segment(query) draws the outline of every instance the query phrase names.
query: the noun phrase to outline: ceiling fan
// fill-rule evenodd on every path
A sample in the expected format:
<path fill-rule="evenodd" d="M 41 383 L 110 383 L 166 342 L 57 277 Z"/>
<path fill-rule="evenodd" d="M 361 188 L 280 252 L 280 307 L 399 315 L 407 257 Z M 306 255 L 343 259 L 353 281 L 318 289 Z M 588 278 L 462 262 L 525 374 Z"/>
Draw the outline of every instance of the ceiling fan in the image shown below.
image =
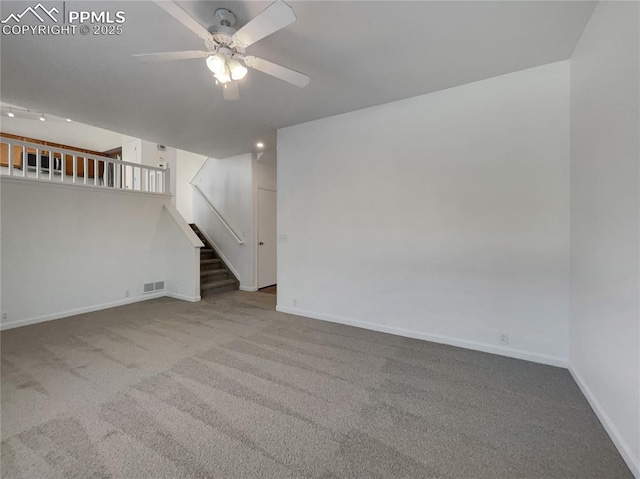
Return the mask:
<path fill-rule="evenodd" d="M 277 0 L 237 31 L 234 27 L 236 18 L 232 11 L 222 7 L 215 11 L 214 15 L 218 23 L 206 29 L 177 4 L 172 1 L 158 1 L 154 2 L 205 41 L 206 50 L 196 50 L 132 55 L 142 62 L 159 62 L 192 59 L 204 59 L 208 68 L 213 72 L 216 82 L 223 84 L 223 95 L 225 100 L 235 100 L 239 98 L 238 81 L 247 75 L 247 66 L 302 88 L 310 82 L 309 76 L 266 60 L 245 54 L 245 49 L 256 42 L 296 21 L 296 17 L 291 7 L 281 0 Z"/>

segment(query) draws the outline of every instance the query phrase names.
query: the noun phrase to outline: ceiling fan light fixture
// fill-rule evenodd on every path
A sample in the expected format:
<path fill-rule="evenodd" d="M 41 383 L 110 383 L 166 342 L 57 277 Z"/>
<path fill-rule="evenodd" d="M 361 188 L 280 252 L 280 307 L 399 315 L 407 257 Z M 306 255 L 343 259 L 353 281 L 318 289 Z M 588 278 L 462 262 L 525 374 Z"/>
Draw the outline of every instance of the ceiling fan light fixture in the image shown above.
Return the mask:
<path fill-rule="evenodd" d="M 228 62 L 232 80 L 239 80 L 243 79 L 246 75 L 248 71 L 238 60 L 233 59 Z"/>
<path fill-rule="evenodd" d="M 208 57 L 206 60 L 207 67 L 216 75 L 220 74 L 224 72 L 226 68 L 226 60 L 223 55 L 218 53 Z"/>
<path fill-rule="evenodd" d="M 245 49 L 264 38 L 286 27 L 297 20 L 293 9 L 282 0 L 276 0 L 270 5 L 238 30 L 234 28 L 236 17 L 230 10 L 223 8 L 217 9 L 214 14 L 216 20 L 215 25 L 205 28 L 183 8 L 175 1 L 155 1 L 158 5 L 176 20 L 193 32 L 205 42 L 206 50 L 194 50 L 139 54 L 133 56 L 144 63 L 196 59 L 205 60 L 207 67 L 213 74 L 215 85 L 223 84 L 224 100 L 234 101 L 239 98 L 239 83 L 248 73 L 247 68 L 251 68 L 301 88 L 307 86 L 310 80 L 308 76 L 291 69 L 260 58 L 245 55 Z"/>
<path fill-rule="evenodd" d="M 230 71 L 227 65 L 225 65 L 225 67 L 223 71 L 215 74 L 215 78 L 221 83 L 225 84 L 231 81 L 231 76 Z"/>

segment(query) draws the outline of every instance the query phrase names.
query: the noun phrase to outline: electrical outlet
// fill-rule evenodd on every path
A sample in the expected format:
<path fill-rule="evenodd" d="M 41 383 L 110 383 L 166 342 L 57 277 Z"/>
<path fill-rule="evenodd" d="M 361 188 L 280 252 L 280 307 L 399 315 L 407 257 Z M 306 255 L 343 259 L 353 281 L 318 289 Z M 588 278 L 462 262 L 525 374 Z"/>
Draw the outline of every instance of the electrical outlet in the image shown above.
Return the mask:
<path fill-rule="evenodd" d="M 4 312 L 6 313 L 2 313 L 2 319 L 4 320 L 8 319 L 8 313 Z"/>
<path fill-rule="evenodd" d="M 502 334 L 501 334 L 499 338 L 499 342 L 502 344 L 507 345 L 509 344 L 509 338 L 508 334 L 504 333 Z"/>
<path fill-rule="evenodd" d="M 293 306 L 296 307 L 297 307 L 297 298 L 294 298 L 293 301 Z"/>
<path fill-rule="evenodd" d="M 130 297 L 130 290 L 125 290 L 125 297 Z"/>
<path fill-rule="evenodd" d="M 288 234 L 281 233 L 280 235 L 279 233 L 279 242 L 288 242 Z"/>

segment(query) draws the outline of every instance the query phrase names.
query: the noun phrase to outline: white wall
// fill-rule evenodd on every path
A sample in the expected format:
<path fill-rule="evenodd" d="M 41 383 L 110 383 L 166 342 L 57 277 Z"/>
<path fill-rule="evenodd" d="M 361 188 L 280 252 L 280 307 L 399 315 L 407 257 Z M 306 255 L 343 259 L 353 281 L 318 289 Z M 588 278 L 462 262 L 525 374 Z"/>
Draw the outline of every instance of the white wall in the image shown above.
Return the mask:
<path fill-rule="evenodd" d="M 278 130 L 278 234 L 288 234 L 288 243 L 278 243 L 278 310 L 555 364 L 564 364 L 568 354 L 569 132 L 569 69 L 565 61 L 485 80 L 455 88 Z M 509 345 L 500 345 L 500 334 L 509 334 Z"/>
<path fill-rule="evenodd" d="M 206 161 L 205 156 L 178 149 L 165 145 L 165 151 L 159 150 L 156 143 L 123 135 L 122 140 L 124 161 L 134 162 L 156 167 L 162 164 L 168 165 L 170 173 L 170 190 L 173 196 L 172 203 L 187 222 L 192 224 L 193 220 L 192 204 L 193 200 L 193 190 L 191 186 L 191 181 Z M 127 178 L 128 187 L 131 188 L 132 179 Z"/>
<path fill-rule="evenodd" d="M 639 305 L 640 283 L 639 264 L 640 260 L 639 109 L 639 40 L 638 28 L 640 10 L 638 2 L 599 2 L 571 59 L 571 320 L 570 369 L 636 477 L 640 477 L 640 316 Z"/>
<path fill-rule="evenodd" d="M 252 254 L 253 199 L 252 154 L 246 154 L 224 159 L 209 158 L 194 180 L 194 184 L 199 187 L 209 201 L 244 243 L 240 245 L 238 242 L 214 213 L 201 195 L 196 192 L 193 197 L 193 220 L 213 243 L 215 248 L 239 280 L 241 289 L 251 290 L 253 285 Z"/>
<path fill-rule="evenodd" d="M 205 156 L 177 149 L 176 170 L 171 172 L 176 175 L 176 191 L 175 189 L 176 208 L 188 223 L 193 223 L 193 196 L 194 192 L 190 183 L 196 174 L 204 164 L 207 158 Z"/>
<path fill-rule="evenodd" d="M 199 300 L 199 248 L 202 244 L 185 223 L 178 223 L 171 214 L 169 197 L 50 183 L 3 177 L 0 181 L 1 229 L 1 256 L 2 312 L 7 314 L 7 319 L 2 321 L 3 328 L 32 323 L 145 299 L 154 295 L 143 295 L 143 283 L 165 280 L 169 294 L 178 293 L 182 299 Z M 125 297 L 125 290 L 130 290 L 129 298 Z"/>
<path fill-rule="evenodd" d="M 177 175 L 177 151 L 174 147 L 165 146 L 165 151 L 158 150 L 158 144 L 147 140 L 141 140 L 141 163 L 145 165 L 153 166 L 157 167 L 163 164 L 169 169 L 169 188 L 172 195 L 171 201 L 174 206 L 176 205 Z"/>
<path fill-rule="evenodd" d="M 200 246 L 204 246 L 188 224 L 172 204 L 165 203 L 155 238 L 159 242 L 158 247 L 162 249 L 162 253 L 167 278 L 166 285 L 166 291 L 170 296 L 189 301 L 196 301 L 200 299 Z"/>
<path fill-rule="evenodd" d="M 239 280 L 241 290 L 257 291 L 257 242 L 257 188 L 276 190 L 277 181 L 275 156 L 264 157 L 265 161 L 260 161 L 261 156 L 252 153 L 224 159 L 208 158 L 193 180 L 193 184 L 199 187 L 209 201 L 237 235 L 243 240 L 244 244 L 239 244 L 211 209 L 207 202 L 198 191 L 193 190 L 192 219 L 214 244 L 215 248 Z M 179 150 L 178 157 L 178 172 L 182 167 L 182 156 Z"/>

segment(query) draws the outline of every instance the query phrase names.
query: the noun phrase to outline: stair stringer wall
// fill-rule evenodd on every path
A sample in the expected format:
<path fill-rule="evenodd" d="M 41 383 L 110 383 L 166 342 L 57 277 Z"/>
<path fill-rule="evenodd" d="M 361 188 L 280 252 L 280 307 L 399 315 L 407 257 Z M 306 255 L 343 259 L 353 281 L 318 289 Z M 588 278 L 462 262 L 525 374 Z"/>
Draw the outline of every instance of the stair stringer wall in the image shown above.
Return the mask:
<path fill-rule="evenodd" d="M 252 244 L 254 239 L 253 222 L 254 215 L 253 180 L 252 166 L 253 158 L 251 153 L 221 160 L 210 157 L 193 179 L 191 184 L 198 187 L 202 194 L 194 188 L 193 195 L 193 218 L 194 222 L 210 243 L 217 254 L 240 283 L 240 290 L 255 291 Z M 242 244 L 237 240 L 225 225 L 224 221 L 241 238 Z M 212 204 L 224 220 L 220 219 L 212 210 L 208 203 Z"/>

